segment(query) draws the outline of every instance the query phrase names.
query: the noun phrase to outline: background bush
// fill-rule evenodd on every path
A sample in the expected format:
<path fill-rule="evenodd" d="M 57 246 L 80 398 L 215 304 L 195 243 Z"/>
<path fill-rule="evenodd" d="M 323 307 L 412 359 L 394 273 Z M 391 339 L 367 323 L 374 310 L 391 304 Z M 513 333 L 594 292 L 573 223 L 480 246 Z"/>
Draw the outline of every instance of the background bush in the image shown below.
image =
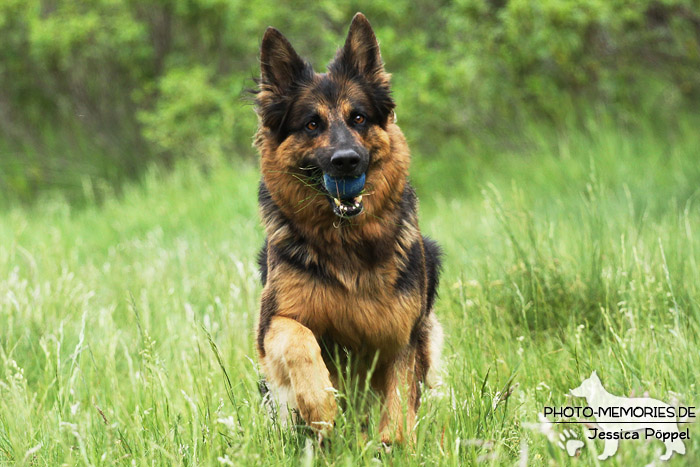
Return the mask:
<path fill-rule="evenodd" d="M 322 69 L 342 42 L 352 15 L 360 9 L 370 18 L 379 36 L 388 70 L 393 73 L 399 118 L 417 156 L 429 155 L 459 159 L 476 143 L 493 142 L 499 147 L 521 147 L 528 139 L 522 122 L 546 119 L 553 127 L 592 112 L 613 113 L 623 124 L 634 124 L 638 114 L 669 116 L 698 102 L 700 91 L 700 9 L 694 0 L 499 0 L 334 2 L 289 2 L 221 0 L 53 0 L 4 0 L 0 6 L 0 187 L 5 198 L 30 200 L 47 188 L 60 188 L 71 199 L 100 196 L 153 161 L 168 163 L 175 158 L 192 157 L 207 165 L 222 158 L 252 158 L 251 139 L 257 119 L 243 90 L 253 86 L 252 78 L 258 74 L 258 46 L 265 27 L 273 24 L 287 35 L 301 54 L 311 59 L 317 70 Z"/>

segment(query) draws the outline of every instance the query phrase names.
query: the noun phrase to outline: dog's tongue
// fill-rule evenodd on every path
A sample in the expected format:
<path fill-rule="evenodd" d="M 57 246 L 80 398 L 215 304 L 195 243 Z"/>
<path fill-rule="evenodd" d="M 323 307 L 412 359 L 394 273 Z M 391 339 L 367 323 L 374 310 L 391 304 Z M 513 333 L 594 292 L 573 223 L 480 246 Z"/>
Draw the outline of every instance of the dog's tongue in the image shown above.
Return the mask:
<path fill-rule="evenodd" d="M 365 173 L 355 178 L 340 178 L 332 177 L 325 173 L 323 177 L 325 187 L 330 194 L 335 197 L 338 197 L 343 200 L 348 200 L 356 197 L 363 190 L 365 183 L 366 177 Z"/>

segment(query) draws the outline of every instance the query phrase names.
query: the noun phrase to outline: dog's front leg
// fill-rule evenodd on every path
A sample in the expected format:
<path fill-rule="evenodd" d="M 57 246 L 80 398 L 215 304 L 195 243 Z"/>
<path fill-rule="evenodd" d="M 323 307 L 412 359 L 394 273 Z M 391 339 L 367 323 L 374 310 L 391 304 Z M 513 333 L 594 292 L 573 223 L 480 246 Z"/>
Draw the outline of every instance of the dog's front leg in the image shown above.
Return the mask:
<path fill-rule="evenodd" d="M 403 352 L 390 364 L 384 370 L 379 372 L 379 387 L 383 401 L 383 408 L 379 428 L 381 441 L 386 444 L 399 443 L 406 439 L 411 437 L 417 409 L 420 402 L 420 391 L 415 372 L 415 349 L 408 349 Z"/>
<path fill-rule="evenodd" d="M 319 345 L 312 331 L 293 319 L 277 316 L 272 318 L 264 340 L 265 356 L 263 360 L 267 378 L 275 385 L 285 387 L 291 386 L 300 415 L 307 424 L 323 436 L 327 435 L 332 429 L 337 408 L 334 389 L 330 380 L 329 372 L 323 361 Z"/>

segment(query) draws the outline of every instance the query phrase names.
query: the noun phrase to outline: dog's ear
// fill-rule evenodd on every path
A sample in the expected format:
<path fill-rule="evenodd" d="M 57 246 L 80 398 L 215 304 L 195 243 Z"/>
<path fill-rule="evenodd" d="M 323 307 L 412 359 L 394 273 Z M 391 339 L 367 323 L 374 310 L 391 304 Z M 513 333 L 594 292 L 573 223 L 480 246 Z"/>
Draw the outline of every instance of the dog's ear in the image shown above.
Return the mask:
<path fill-rule="evenodd" d="M 289 108 L 295 97 L 295 90 L 302 85 L 313 80 L 314 73 L 312 67 L 299 56 L 286 38 L 276 28 L 270 27 L 266 30 L 262 41 L 260 58 L 261 62 L 261 76 L 258 82 L 259 88 L 256 93 L 256 110 L 261 118 L 262 125 L 272 130 L 280 141 L 285 138 L 284 125 L 288 114 Z"/>
<path fill-rule="evenodd" d="M 367 18 L 361 13 L 357 13 L 352 20 L 344 46 L 338 52 L 335 58 L 328 68 L 332 74 L 341 76 L 367 84 L 366 90 L 376 110 L 377 119 L 382 125 L 386 123 L 389 116 L 395 107 L 395 103 L 391 97 L 390 84 L 390 75 L 385 71 L 377 39 Z"/>
<path fill-rule="evenodd" d="M 343 48 L 341 54 L 342 59 L 350 64 L 360 73 L 366 75 L 376 75 L 383 72 L 383 65 L 380 53 L 379 45 L 373 30 L 368 20 L 363 14 L 358 12 L 354 17 L 351 23 L 347 37 Z"/>
<path fill-rule="evenodd" d="M 339 51 L 332 66 L 338 71 L 342 70 L 347 74 L 356 74 L 378 78 L 383 77 L 384 73 L 384 68 L 377 39 L 369 22 L 363 14 L 358 12 L 352 20 L 344 46 Z"/>
<path fill-rule="evenodd" d="M 600 381 L 599 377 L 597 376 L 597 372 L 594 370 L 591 374 L 591 378 L 596 381 Z"/>
<path fill-rule="evenodd" d="M 260 58 L 261 62 L 261 74 L 260 85 L 280 94 L 287 92 L 296 84 L 309 78 L 313 73 L 311 66 L 298 55 L 290 43 L 278 30 L 272 27 L 268 27 L 262 41 Z"/>

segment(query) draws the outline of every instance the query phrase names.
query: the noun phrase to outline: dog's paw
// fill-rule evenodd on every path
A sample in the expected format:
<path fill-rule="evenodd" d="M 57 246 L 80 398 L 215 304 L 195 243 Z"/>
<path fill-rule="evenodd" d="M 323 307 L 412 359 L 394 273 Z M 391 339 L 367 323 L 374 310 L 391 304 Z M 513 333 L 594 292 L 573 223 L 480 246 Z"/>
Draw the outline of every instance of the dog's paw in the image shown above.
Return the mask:
<path fill-rule="evenodd" d="M 390 448 L 393 445 L 407 443 L 415 443 L 416 439 L 415 432 L 411 431 L 406 432 L 404 425 L 397 423 L 393 425 L 387 425 L 380 429 L 380 441 L 384 447 Z"/>
<path fill-rule="evenodd" d="M 326 436 L 333 430 L 335 416 L 337 411 L 337 404 L 335 398 L 335 389 L 329 385 L 327 387 L 315 390 L 308 389 L 304 391 L 299 391 L 296 396 L 297 406 L 303 420 L 322 437 Z"/>
<path fill-rule="evenodd" d="M 396 431 L 392 431 L 388 429 L 384 429 L 380 434 L 380 441 L 382 445 L 387 453 L 391 451 L 391 446 L 396 443 L 399 444 L 403 441 L 403 437 L 401 432 L 397 430 Z"/>
<path fill-rule="evenodd" d="M 581 440 L 577 439 L 576 434 L 572 430 L 566 429 L 559 435 L 560 441 L 556 444 L 562 449 L 566 451 L 568 455 L 572 457 L 577 455 L 577 451 L 582 448 L 584 444 Z"/>

